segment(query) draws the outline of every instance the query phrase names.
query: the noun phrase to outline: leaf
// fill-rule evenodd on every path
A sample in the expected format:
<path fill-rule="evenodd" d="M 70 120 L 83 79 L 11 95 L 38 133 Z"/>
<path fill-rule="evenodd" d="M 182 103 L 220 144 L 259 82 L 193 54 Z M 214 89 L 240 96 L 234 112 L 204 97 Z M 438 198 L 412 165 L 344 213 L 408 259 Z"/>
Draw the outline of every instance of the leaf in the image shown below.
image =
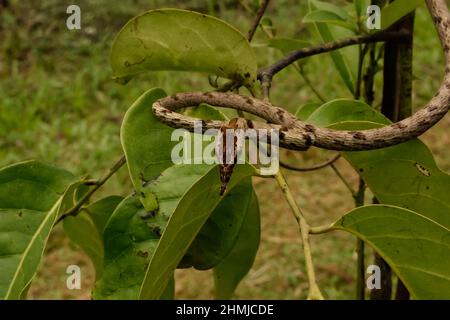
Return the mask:
<path fill-rule="evenodd" d="M 239 81 L 243 81 L 248 85 L 252 85 L 256 80 L 256 58 L 249 43 L 243 34 L 227 23 L 211 16 L 190 11 L 175 9 L 160 9 L 149 11 L 130 20 L 122 29 L 116 37 L 113 43 L 110 59 L 114 77 L 119 80 L 127 80 L 131 77 L 144 71 L 167 70 L 194 71 L 204 72 Z"/>
<path fill-rule="evenodd" d="M 381 29 L 385 29 L 389 27 L 406 15 L 414 10 L 420 5 L 425 2 L 422 0 L 396 0 L 390 3 L 382 9 L 380 14 L 381 16 Z"/>
<path fill-rule="evenodd" d="M 156 179 L 163 170 L 173 165 L 171 158 L 171 151 L 177 142 L 171 140 L 171 136 L 173 129 L 158 121 L 152 111 L 151 107 L 154 102 L 166 96 L 165 92 L 162 89 L 156 88 L 147 91 L 137 99 L 125 114 L 121 129 L 121 138 L 122 146 L 124 150 L 131 179 L 137 192 L 141 190 L 143 185 L 149 181 Z"/>
<path fill-rule="evenodd" d="M 351 18 L 347 12 L 340 6 L 336 5 L 332 3 L 315 0 L 310 0 L 310 3 L 317 9 L 321 11 L 327 11 L 333 13 L 341 19 L 344 20 L 350 20 Z"/>
<path fill-rule="evenodd" d="M 252 201 L 254 193 L 251 178 L 244 179 L 231 190 L 223 199 L 207 220 L 194 240 L 184 258 L 183 256 L 184 263 L 190 265 L 199 270 L 207 270 L 212 268 L 222 261 L 228 255 L 235 244 L 242 228 L 243 223 L 248 211 L 250 210 L 249 206 L 255 204 L 250 202 Z"/>
<path fill-rule="evenodd" d="M 356 16 L 359 17 L 365 16 L 366 12 L 367 9 L 371 2 L 369 1 L 371 0 L 354 0 L 354 5 Z"/>
<path fill-rule="evenodd" d="M 450 224 L 450 197 L 450 176 L 438 168 L 429 149 L 418 139 L 413 139 L 405 143 L 379 150 L 352 152 L 342 152 L 344 157 L 358 172 L 379 201 L 384 204 L 392 205 L 411 210 L 426 219 L 442 226 L 447 229 L 447 240 L 450 235 L 448 231 Z M 311 123 L 319 124 L 335 129 L 360 130 L 383 126 L 390 123 L 384 116 L 374 111 L 370 106 L 366 105 L 366 112 L 362 104 L 356 112 L 350 112 L 346 117 L 346 111 L 338 112 L 339 109 L 343 111 L 342 100 L 327 103 L 314 112 L 307 121 Z M 403 272 L 401 278 L 411 291 L 416 290 L 414 294 L 420 298 L 429 294 L 429 289 L 425 288 L 423 294 L 415 289 L 424 287 L 423 281 L 415 273 Z M 436 253 L 432 243 L 426 246 L 420 243 L 420 229 L 411 234 L 417 235 L 418 239 L 410 243 L 420 245 L 419 249 L 424 252 L 428 251 Z M 447 255 L 437 255 L 432 262 L 438 270 L 448 268 L 448 259 L 440 258 Z M 417 258 L 413 251 L 405 250 L 401 254 L 413 260 Z M 386 260 L 390 264 L 396 261 L 396 256 L 387 256 Z M 433 290 L 443 296 L 442 287 L 438 286 Z M 388 221 L 381 222 L 388 228 L 392 224 Z M 385 230 L 380 227 L 379 231 Z"/>
<path fill-rule="evenodd" d="M 347 87 L 351 93 L 354 93 L 354 83 L 353 76 L 343 55 L 341 50 L 336 50 L 329 53 L 334 63 L 336 68 Z M 315 23 L 316 28 L 321 38 L 325 42 L 330 42 L 336 40 L 333 35 L 330 29 L 326 24 L 322 23 Z M 315 8 L 320 8 L 316 5 L 320 2 L 317 1 L 309 0 L 309 7 L 310 13 Z M 323 3 L 320 4 L 323 6 Z"/>
<path fill-rule="evenodd" d="M 248 210 L 237 240 L 229 255 L 217 265 L 214 269 L 215 298 L 225 300 L 231 299 L 236 288 L 240 282 L 250 270 L 252 266 L 259 246 L 260 238 L 260 215 L 257 197 L 253 190 L 251 199 L 247 208 Z"/>
<path fill-rule="evenodd" d="M 104 232 L 103 239 L 105 247 L 104 273 L 101 279 L 97 282 L 94 292 L 94 299 L 137 299 L 139 295 L 139 290 L 144 279 L 146 268 L 155 251 L 160 239 L 161 234 L 165 234 L 168 222 L 181 204 L 180 203 L 189 191 L 213 171 L 218 171 L 217 166 L 199 165 L 176 165 L 165 170 L 157 179 L 146 185 L 142 192 L 145 198 L 152 197 L 157 200 L 157 209 L 150 212 L 145 209 L 138 197 L 130 197 L 124 200 L 117 208 L 108 222 Z M 166 274 L 166 281 L 171 273 Z M 182 256 L 185 252 L 179 252 Z M 209 186 L 203 191 L 208 190 Z"/>
<path fill-rule="evenodd" d="M 122 201 L 117 207 L 107 224 L 103 233 L 104 255 L 104 270 L 101 278 L 97 280 L 93 293 L 93 299 L 120 299 L 129 300 L 138 298 L 139 289 L 144 276 L 144 272 L 150 258 L 150 256 L 158 241 L 160 235 L 158 227 L 164 223 L 160 217 L 148 217 L 147 212 L 137 197 L 129 196 Z"/>
<path fill-rule="evenodd" d="M 354 31 L 355 29 L 353 24 L 342 18 L 337 14 L 331 11 L 320 10 L 316 10 L 310 12 L 306 14 L 302 21 L 304 23 L 316 23 L 331 24 L 339 26 Z"/>
<path fill-rule="evenodd" d="M 63 220 L 63 225 L 66 235 L 89 256 L 94 265 L 96 274 L 96 278 L 100 278 L 103 271 L 103 265 L 104 251 L 102 237 L 105 224 L 114 211 L 117 206 L 123 199 L 123 197 L 117 196 L 109 196 L 93 203 L 83 210 L 79 212 L 76 216 L 69 216 Z"/>
<path fill-rule="evenodd" d="M 307 103 L 300 106 L 297 110 L 295 114 L 296 117 L 301 120 L 306 120 L 315 110 L 321 106 L 321 104 L 320 103 L 312 102 L 311 103 Z"/>
<path fill-rule="evenodd" d="M 430 151 L 419 139 L 413 139 L 405 143 L 382 149 L 369 151 L 347 152 L 342 152 L 343 156 L 358 172 L 380 202 L 409 209 L 435 220 L 444 225 L 450 225 L 450 197 L 450 176 L 438 168 Z M 340 130 L 352 130 L 367 129 L 389 124 L 389 120 L 369 106 L 360 102 L 356 108 L 354 104 L 349 111 L 344 111 L 345 100 L 340 99 L 324 104 L 307 119 L 308 122 Z M 343 110 L 340 114 L 337 110 Z"/>
<path fill-rule="evenodd" d="M 210 214 L 215 209 L 222 199 L 219 195 L 220 186 L 219 171 L 218 166 L 209 166 L 208 171 L 198 178 L 192 186 L 184 193 L 182 198 L 177 202 L 173 201 L 174 184 L 172 178 L 170 186 L 165 187 L 165 192 L 160 194 L 158 198 L 160 206 L 160 212 L 168 212 L 162 208 L 165 205 L 173 210 L 171 217 L 154 253 L 146 272 L 145 278 L 141 288 L 140 299 L 155 299 L 161 296 L 162 291 L 165 287 L 169 277 L 173 272 L 179 263 Z M 249 165 L 238 165 L 235 169 L 227 189 L 232 190 L 235 185 L 244 178 L 255 174 L 255 169 Z M 170 202 L 160 200 L 163 194 Z M 201 166 L 188 166 L 192 170 L 196 167 L 202 167 Z M 183 178 L 185 175 L 177 175 L 177 177 Z M 183 181 L 177 181 L 177 186 Z"/>
<path fill-rule="evenodd" d="M 20 299 L 23 291 L 27 289 L 37 270 L 47 241 L 53 225 L 56 220 L 68 186 L 76 180 L 73 175 L 64 170 L 35 161 L 27 161 L 0 169 L 0 297 L 4 299 Z"/>
<path fill-rule="evenodd" d="M 228 117 L 223 113 L 219 110 L 209 105 L 205 104 L 200 104 L 199 106 L 188 108 L 186 111 L 186 115 L 196 118 L 206 120 L 228 120 Z"/>
<path fill-rule="evenodd" d="M 289 38 L 273 38 L 269 40 L 268 46 L 279 50 L 284 54 L 287 54 L 300 49 L 303 48 L 310 46 L 312 44 L 308 41 L 301 40 Z"/>
<path fill-rule="evenodd" d="M 415 212 L 397 207 L 384 205 L 373 205 L 358 208 L 349 212 L 334 224 L 334 228 L 351 232 L 372 246 L 388 263 L 405 285 L 412 296 L 417 299 L 450 299 L 450 247 L 450 232 L 449 225 L 443 225 L 434 220 Z"/>
<path fill-rule="evenodd" d="M 328 125 L 344 121 L 370 121 L 382 124 L 389 124 L 390 122 L 387 118 L 368 105 L 364 102 L 358 100 L 346 99 L 334 99 L 322 105 L 318 108 L 307 118 L 308 122 L 314 123 L 319 126 L 330 126 Z"/>

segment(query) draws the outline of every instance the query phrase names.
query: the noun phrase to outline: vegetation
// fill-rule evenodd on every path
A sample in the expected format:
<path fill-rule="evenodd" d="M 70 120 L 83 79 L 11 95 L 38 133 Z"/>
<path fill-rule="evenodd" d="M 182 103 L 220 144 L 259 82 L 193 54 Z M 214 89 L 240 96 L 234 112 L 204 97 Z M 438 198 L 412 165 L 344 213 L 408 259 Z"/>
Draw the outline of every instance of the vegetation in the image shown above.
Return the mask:
<path fill-rule="evenodd" d="M 32 249 L 37 252 L 31 263 L 15 270 L 27 279 L 38 272 L 28 291 L 28 298 L 89 298 L 96 281 L 93 298 L 159 298 L 174 267 L 184 264 L 204 271 L 180 268 L 175 271 L 175 298 L 229 298 L 238 282 L 220 280 L 243 276 L 252 267 L 234 294 L 233 298 L 355 298 L 355 286 L 361 299 L 361 263 L 372 264 L 373 252 L 370 246 L 362 253 L 362 242 L 354 240 L 356 235 L 378 250 L 415 298 L 449 298 L 448 282 L 409 273 L 401 268 L 406 264 L 435 272 L 448 273 L 446 253 L 430 250 L 425 260 L 416 259 L 427 245 L 418 234 L 441 241 L 449 235 L 428 220 L 435 220 L 445 225 L 448 203 L 449 137 L 447 116 L 420 139 L 387 149 L 358 152 L 342 152 L 341 158 L 318 171 L 300 172 L 284 170 L 273 179 L 254 177 L 256 169 L 248 165 L 236 167 L 224 201 L 213 191 L 204 202 L 205 189 L 219 189 L 218 168 L 203 165 L 170 167 L 170 128 L 161 124 L 151 111 L 151 104 L 158 99 L 178 93 L 214 90 L 205 74 L 194 72 L 199 70 L 214 74 L 218 63 L 206 56 L 188 57 L 182 64 L 191 72 L 177 72 L 181 65 L 165 60 L 166 51 L 156 52 L 156 64 L 144 65 L 143 70 L 153 72 L 123 74 L 115 59 L 129 59 L 129 39 L 113 38 L 129 19 L 147 10 L 170 6 L 213 15 L 231 24 L 248 36 L 263 1 L 125 1 L 112 3 L 105 1 L 80 1 L 83 29 L 70 31 L 65 28 L 66 9 L 58 1 L 42 0 L 32 8 L 19 0 L 0 10 L 0 112 L 0 168 L 27 159 L 38 159 L 66 169 L 70 172 L 34 162 L 3 168 L 0 180 L 34 177 L 27 186 L 11 184 L 0 190 L 1 223 L 5 226 L 19 219 L 32 228 L 40 223 L 28 218 L 32 210 L 38 212 L 47 223 L 40 224 L 42 236 Z M 341 129 L 361 129 L 388 124 L 390 120 L 382 115 L 383 59 L 373 71 L 374 100 L 368 99 L 364 77 L 375 64 L 369 53 L 382 56 L 382 42 L 375 44 L 353 46 L 300 60 L 277 74 L 271 83 L 270 101 L 311 123 Z M 250 45 L 245 41 L 237 56 L 224 55 L 227 69 L 219 76 L 242 80 L 247 72 L 256 78 L 256 66 L 269 66 L 293 50 L 364 33 L 364 1 L 332 1 L 330 5 L 340 18 L 328 20 L 316 12 L 330 7 L 311 8 L 319 2 L 301 3 L 280 0 L 269 4 Z M 426 6 L 419 3 L 415 16 L 412 102 L 414 106 L 422 106 L 433 96 L 441 81 L 444 61 L 438 39 Z M 333 152 L 311 148 L 304 152 L 282 150 L 282 162 L 298 167 L 309 167 L 333 157 Z M 66 267 L 74 264 L 82 267 L 82 290 L 66 289 Z M 151 35 L 170 42 L 163 32 L 170 32 L 175 41 L 179 26 L 150 18 L 148 22 L 161 27 Z M 242 35 L 224 23 L 219 30 L 206 26 L 203 34 L 219 32 L 224 43 Z M 388 234 L 405 228 L 416 236 L 409 245 L 395 239 L 386 248 Z M 246 95 L 269 96 L 263 85 L 247 83 L 239 91 Z M 183 249 L 172 250 L 170 259 L 156 253 L 165 243 L 185 244 Z M 22 297 L 28 283 L 17 281 L 8 289 L 9 297 Z M 311 229 L 316 235 L 305 236 L 305 220 L 311 226 L 330 226 L 351 232 L 336 231 L 324 233 L 329 228 Z M 116 84 L 111 78 L 131 74 L 135 77 L 125 85 Z M 174 18 L 182 24 L 192 14 L 173 10 Z M 180 227 L 191 219 L 196 221 L 184 239 Z M 248 243 L 246 255 L 233 253 L 239 243 Z M 225 236 L 209 243 L 217 225 Z M 372 203 L 374 197 L 386 207 L 366 206 L 352 210 L 356 206 Z M 363 224 L 362 217 L 374 216 L 374 224 Z M 154 269 L 166 276 L 160 279 L 151 278 Z M 345 107 L 358 112 L 340 113 L 335 111 Z M 211 115 L 198 110 L 196 116 L 205 119 Z M 164 169 L 164 174 L 153 183 L 141 184 L 157 177 Z M 245 211 L 233 203 L 249 203 Z M 229 220 L 241 228 L 227 229 Z M 405 14 L 400 7 L 400 16 L 393 14 L 393 22 Z M 245 270 L 236 270 L 236 258 Z M 45 255 L 40 263 L 39 252 L 45 248 Z M 225 115 L 233 117 L 235 113 L 221 109 Z M 414 194 L 409 199 L 402 198 L 403 193 Z M 407 166 L 391 159 L 404 159 Z M 303 230 L 301 238 L 295 219 Z M 149 227 L 143 234 L 142 221 Z M 112 50 L 111 67 L 108 57 L 111 46 Z M 158 136 L 149 134 L 149 130 L 157 130 Z M 52 192 L 42 192 L 43 184 Z M 133 238 L 119 236 L 133 233 Z M 145 241 L 134 242 L 141 235 Z M 238 69 L 243 77 L 235 78 Z M 169 226 L 165 218 L 172 216 Z M 258 119 L 246 113 L 247 118 Z"/>

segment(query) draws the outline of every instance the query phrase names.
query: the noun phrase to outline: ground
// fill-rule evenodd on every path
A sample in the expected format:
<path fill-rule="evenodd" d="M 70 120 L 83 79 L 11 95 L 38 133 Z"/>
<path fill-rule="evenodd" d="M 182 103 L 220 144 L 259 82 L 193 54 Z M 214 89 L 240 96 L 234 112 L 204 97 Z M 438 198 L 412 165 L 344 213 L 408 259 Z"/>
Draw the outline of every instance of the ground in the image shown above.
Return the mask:
<path fill-rule="evenodd" d="M 159 72 L 142 75 L 124 87 L 111 81 L 108 57 L 112 38 L 129 18 L 146 10 L 161 7 L 187 8 L 217 15 L 246 33 L 252 17 L 237 5 L 238 1 L 131 1 L 77 1 L 82 11 L 82 30 L 69 32 L 65 27 L 66 9 L 70 2 L 63 0 L 42 0 L 33 2 L 33 6 L 17 0 L 11 2 L 11 9 L 0 9 L 0 117 L 0 166 L 27 159 L 35 158 L 59 165 L 77 174 L 97 177 L 121 155 L 119 132 L 122 117 L 134 100 L 149 87 L 160 86 L 170 93 L 210 89 L 206 75 L 169 72 Z M 262 224 L 262 239 L 254 267 L 238 288 L 236 298 L 261 299 L 301 299 L 307 296 L 307 284 L 300 239 L 296 223 L 275 181 L 257 178 L 253 181 L 260 201 Z M 42 264 L 29 292 L 29 299 L 89 299 L 95 275 L 91 263 L 81 250 L 69 241 L 60 227 L 56 227 L 51 236 Z M 353 199 L 343 184 L 329 167 L 319 171 L 307 173 L 285 172 L 298 202 L 313 226 L 331 223 L 353 207 Z M 319 284 L 325 297 L 333 299 L 349 299 L 354 297 L 355 238 L 342 232 L 334 232 L 330 234 L 314 236 L 312 240 L 313 253 Z M 442 55 L 435 32 L 426 8 L 422 5 L 417 12 L 414 43 L 414 77 L 413 104 L 417 109 L 433 96 L 439 85 L 444 69 Z M 287 69 L 276 76 L 272 90 L 272 102 L 293 111 L 303 103 L 317 100 L 311 90 L 293 69 Z M 328 100 L 345 97 L 350 98 L 327 55 L 308 59 L 305 69 L 314 87 Z M 300 22 L 307 9 L 293 0 L 279 0 L 271 6 L 268 13 L 277 29 L 277 36 L 311 39 Z M 189 269 L 176 271 L 176 295 L 180 298 L 212 298 L 212 278 L 210 272 L 200 272 Z M 442 121 L 423 136 L 422 140 L 430 147 L 440 167 L 446 172 L 450 172 L 450 118 L 448 114 Z M 126 170 L 122 169 L 97 195 L 116 194 L 126 195 L 131 188 Z M 307 152 L 283 154 L 292 163 L 304 166 L 322 161 L 331 155 L 315 148 Z M 82 290 L 66 290 L 66 267 L 72 264 L 78 264 L 82 270 Z M 280 56 L 276 51 L 259 45 L 265 43 L 265 36 L 258 32 L 254 41 L 260 64 L 264 65 Z M 345 160 L 340 159 L 336 164 L 347 179 L 356 187 L 358 178 Z M 379 76 L 375 85 L 379 102 L 381 84 Z M 220 3 L 220 5 L 208 5 L 204 3 Z M 367 202 L 372 198 L 367 194 Z"/>

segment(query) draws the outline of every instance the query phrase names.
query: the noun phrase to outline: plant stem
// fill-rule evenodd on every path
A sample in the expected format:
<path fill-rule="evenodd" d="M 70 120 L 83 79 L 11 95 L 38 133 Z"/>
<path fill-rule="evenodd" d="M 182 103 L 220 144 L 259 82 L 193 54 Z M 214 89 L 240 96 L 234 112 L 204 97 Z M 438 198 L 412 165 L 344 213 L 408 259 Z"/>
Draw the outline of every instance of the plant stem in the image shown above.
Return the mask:
<path fill-rule="evenodd" d="M 64 219 L 69 216 L 76 216 L 81 208 L 99 188 L 105 184 L 109 179 L 112 176 L 126 163 L 126 159 L 124 155 L 109 169 L 109 170 L 104 176 L 100 178 L 86 194 L 70 209 L 66 212 L 60 216 L 56 223 L 58 223 Z"/>
<path fill-rule="evenodd" d="M 289 54 L 275 63 L 267 67 L 261 68 L 258 72 L 258 77 L 262 78 L 265 74 L 271 78 L 276 74 L 299 59 L 332 51 L 345 47 L 358 44 L 367 43 L 381 42 L 389 40 L 400 40 L 408 35 L 403 32 L 398 32 L 382 31 L 380 32 L 368 35 L 362 35 L 344 39 L 325 43 L 310 47 L 300 49 Z"/>
<path fill-rule="evenodd" d="M 324 168 L 332 164 L 340 158 L 340 154 L 339 153 L 330 159 L 324 162 L 307 167 L 298 167 L 285 163 L 280 160 L 280 166 L 289 170 L 301 172 L 315 171 L 316 170 Z"/>
<path fill-rule="evenodd" d="M 334 164 L 335 163 L 331 163 L 330 166 L 336 174 L 344 184 L 349 191 L 352 195 L 354 198 L 356 194 L 356 192 L 352 187 L 350 184 L 343 176 Z"/>
<path fill-rule="evenodd" d="M 356 298 L 359 300 L 365 300 L 365 271 L 364 250 L 364 242 L 360 239 L 356 237 L 356 251 L 357 255 L 356 272 Z M 358 190 L 355 196 L 355 207 L 359 207 L 364 205 L 365 188 L 365 183 L 360 177 L 359 181 L 359 185 Z"/>
<path fill-rule="evenodd" d="M 360 239 L 356 237 L 356 252 L 357 256 L 356 269 L 356 298 L 359 300 L 365 300 L 365 272 L 364 249 L 364 242 Z M 356 87 L 354 98 L 356 100 L 360 98 L 361 94 L 362 76 L 363 72 L 364 58 L 366 54 L 367 50 L 367 46 L 363 47 L 360 43 L 359 45 L 358 66 L 358 71 Z M 359 182 L 358 191 L 354 195 L 355 207 L 359 207 L 364 205 L 365 186 L 365 182 L 360 177 Z"/>
<path fill-rule="evenodd" d="M 299 229 L 303 244 L 303 248 L 305 259 L 306 269 L 309 283 L 309 287 L 308 300 L 324 300 L 316 281 L 309 239 L 309 233 L 310 227 L 303 215 L 300 209 L 297 205 L 295 201 L 291 191 L 284 177 L 280 171 L 276 174 L 275 178 L 281 189 L 288 203 L 291 208 L 295 218 L 299 226 Z"/>
<path fill-rule="evenodd" d="M 252 26 L 247 35 L 247 38 L 249 42 L 251 41 L 256 31 L 257 27 L 258 27 L 263 16 L 267 8 L 270 1 L 271 0 L 264 0 L 261 5 L 256 14 L 256 17 L 252 25 Z"/>

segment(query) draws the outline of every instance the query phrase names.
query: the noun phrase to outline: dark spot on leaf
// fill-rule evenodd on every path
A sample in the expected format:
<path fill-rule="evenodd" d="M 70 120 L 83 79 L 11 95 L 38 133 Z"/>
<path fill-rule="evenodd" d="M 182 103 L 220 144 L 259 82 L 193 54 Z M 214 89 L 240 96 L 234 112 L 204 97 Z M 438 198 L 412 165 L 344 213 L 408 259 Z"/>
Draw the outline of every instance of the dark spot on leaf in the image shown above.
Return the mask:
<path fill-rule="evenodd" d="M 17 214 L 18 217 L 22 217 L 22 211 L 18 211 Z"/>
<path fill-rule="evenodd" d="M 138 256 L 143 258 L 147 258 L 148 256 L 148 252 L 139 250 L 137 253 Z"/>
<path fill-rule="evenodd" d="M 161 228 L 158 226 L 153 227 L 153 230 L 152 230 L 154 234 L 158 237 L 161 237 Z"/>
<path fill-rule="evenodd" d="M 142 220 L 146 220 L 152 218 L 154 218 L 156 215 L 157 211 L 155 210 L 153 211 L 152 211 L 140 213 L 140 217 Z"/>
<path fill-rule="evenodd" d="M 359 172 L 363 173 L 361 172 L 364 172 L 364 170 L 365 169 L 361 168 L 360 167 Z"/>

